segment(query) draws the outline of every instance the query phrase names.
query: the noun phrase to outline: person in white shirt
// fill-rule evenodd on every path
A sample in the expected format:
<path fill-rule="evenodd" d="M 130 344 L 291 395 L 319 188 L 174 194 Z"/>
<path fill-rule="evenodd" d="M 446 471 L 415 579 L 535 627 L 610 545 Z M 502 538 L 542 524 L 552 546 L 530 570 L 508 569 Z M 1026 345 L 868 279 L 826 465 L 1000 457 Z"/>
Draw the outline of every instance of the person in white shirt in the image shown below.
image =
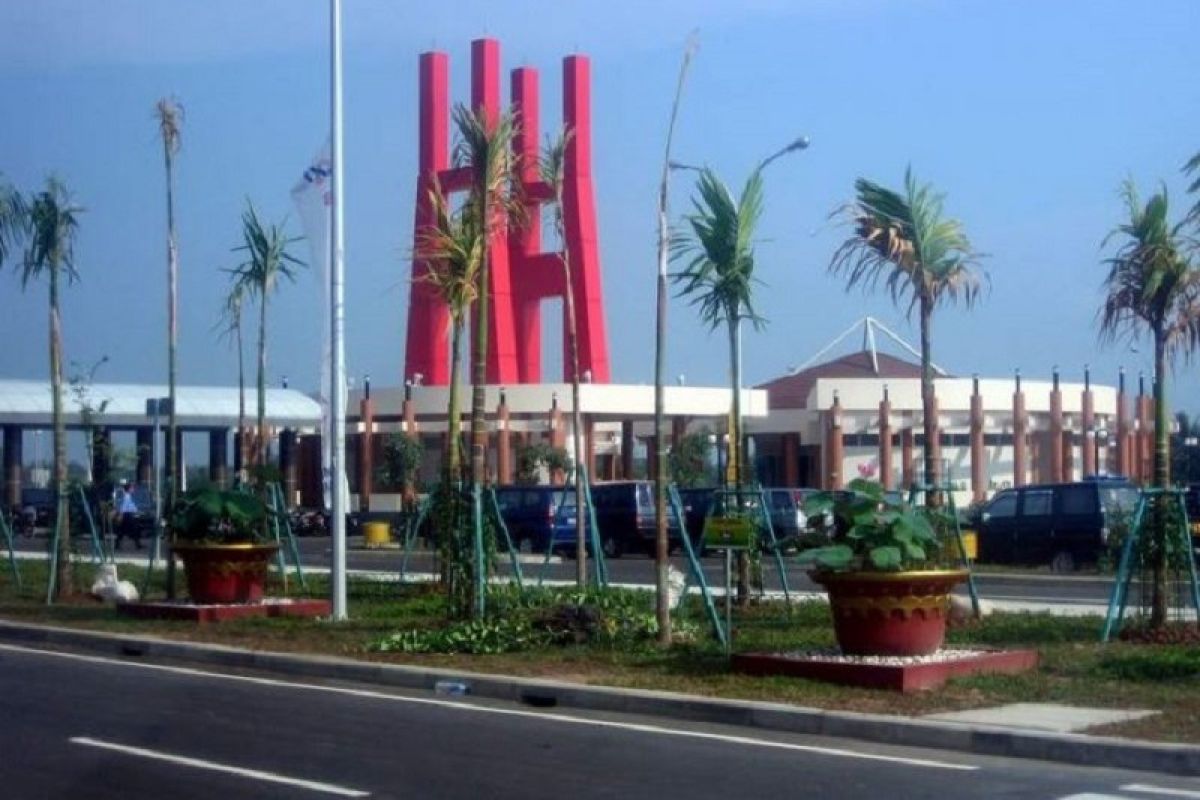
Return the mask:
<path fill-rule="evenodd" d="M 133 485 L 125 481 L 117 499 L 117 511 L 119 518 L 114 545 L 114 549 L 120 549 L 123 539 L 127 537 L 132 539 L 136 548 L 141 549 L 141 532 L 137 522 L 137 514 L 138 510 L 133 495 Z"/>

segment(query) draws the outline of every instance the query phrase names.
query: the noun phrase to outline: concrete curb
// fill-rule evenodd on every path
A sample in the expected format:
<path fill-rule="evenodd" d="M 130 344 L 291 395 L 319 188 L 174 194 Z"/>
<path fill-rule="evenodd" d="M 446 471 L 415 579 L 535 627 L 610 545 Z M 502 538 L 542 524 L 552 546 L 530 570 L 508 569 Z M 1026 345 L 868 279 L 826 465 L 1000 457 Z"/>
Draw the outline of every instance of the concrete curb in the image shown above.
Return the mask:
<path fill-rule="evenodd" d="M 589 686 L 547 680 L 360 661 L 336 657 L 257 651 L 218 645 L 0 621 L 0 641 L 54 646 L 118 657 L 259 670 L 286 677 L 333 680 L 433 691 L 437 682 L 447 680 L 467 683 L 469 695 L 535 706 L 622 713 L 745 727 L 753 729 L 844 738 L 891 745 L 949 750 L 981 755 L 1033 759 L 1072 764 L 1193 776 L 1200 775 L 1200 746 L 1156 743 L 1081 734 L 1066 734 L 870 714 L 815 709 L 767 702 L 720 699 L 665 692 Z"/>

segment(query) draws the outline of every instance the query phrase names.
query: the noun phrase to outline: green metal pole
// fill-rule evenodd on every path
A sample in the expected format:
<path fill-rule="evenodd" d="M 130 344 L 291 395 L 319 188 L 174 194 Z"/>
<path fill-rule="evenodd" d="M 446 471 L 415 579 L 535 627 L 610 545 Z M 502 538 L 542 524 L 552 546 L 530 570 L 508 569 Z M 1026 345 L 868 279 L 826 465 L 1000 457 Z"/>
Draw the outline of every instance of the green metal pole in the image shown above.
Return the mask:
<path fill-rule="evenodd" d="M 10 523 L 4 512 L 0 509 L 0 528 L 3 532 L 8 550 L 10 566 L 16 586 L 18 590 L 22 589 L 22 581 L 17 561 L 15 557 L 14 541 L 14 537 Z"/>
<path fill-rule="evenodd" d="M 580 470 L 584 484 L 585 501 L 588 515 L 589 537 L 592 545 L 594 568 L 597 584 L 602 587 L 608 587 L 609 578 L 606 560 L 600 541 L 598 524 L 590 487 L 590 477 L 585 467 L 581 465 Z"/>
<path fill-rule="evenodd" d="M 790 608 L 790 589 L 785 566 L 767 507 L 765 493 L 760 485 L 757 490 L 761 518 L 768 534 L 772 552 L 776 564 L 782 587 L 789 610 Z"/>
<path fill-rule="evenodd" d="M 493 487 L 488 487 L 487 492 L 489 501 L 488 508 L 503 536 L 510 558 L 517 584 L 519 589 L 523 589 L 523 575 L 518 552 L 514 546 L 508 528 L 501 513 L 495 491 Z"/>
<path fill-rule="evenodd" d="M 1108 642 L 1114 625 L 1123 615 L 1128 584 L 1131 577 L 1130 566 L 1137 541 L 1140 536 L 1146 504 L 1146 495 L 1142 494 L 1139 498 L 1131 528 L 1122 547 L 1122 552 L 1106 615 L 1106 619 L 1102 634 L 1102 642 Z"/>
<path fill-rule="evenodd" d="M 58 544 L 63 520 L 62 517 L 62 511 L 63 503 L 56 503 L 57 509 L 55 527 L 50 546 L 50 568 L 48 580 L 47 604 L 51 604 L 55 595 L 58 557 Z"/>
<path fill-rule="evenodd" d="M 682 535 L 683 546 L 692 572 L 701 591 L 703 602 L 711 623 L 719 641 L 723 646 L 727 645 L 727 635 L 715 606 L 707 581 L 703 573 L 703 569 L 685 527 L 681 500 L 676 486 L 672 483 L 669 488 L 669 498 L 672 510 L 679 524 Z M 684 591 L 684 599 L 689 591 L 685 582 Z"/>

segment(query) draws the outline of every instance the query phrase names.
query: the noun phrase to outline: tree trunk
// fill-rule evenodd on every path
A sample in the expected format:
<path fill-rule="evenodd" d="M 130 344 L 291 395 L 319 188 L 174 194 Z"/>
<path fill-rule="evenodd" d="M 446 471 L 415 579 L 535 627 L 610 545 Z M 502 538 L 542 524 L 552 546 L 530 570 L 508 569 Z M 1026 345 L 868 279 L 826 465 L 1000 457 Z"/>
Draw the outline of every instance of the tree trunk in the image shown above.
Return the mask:
<path fill-rule="evenodd" d="M 1154 394 L 1155 414 L 1154 432 L 1155 444 L 1153 465 L 1154 487 L 1160 489 L 1168 489 L 1170 479 L 1169 462 L 1169 439 L 1165 365 L 1165 336 L 1160 327 L 1154 331 L 1154 362 L 1155 370 L 1153 390 Z M 1156 501 L 1157 511 L 1153 534 L 1157 538 L 1153 550 L 1152 576 L 1153 582 L 1151 617 L 1151 627 L 1160 627 L 1166 624 L 1168 596 L 1167 585 L 1168 558 L 1168 537 L 1172 534 L 1167 529 L 1172 516 L 1167 511 L 1169 503 L 1168 496 L 1160 494 Z"/>
<path fill-rule="evenodd" d="M 576 582 L 581 589 L 587 585 L 587 561 L 586 534 L 588 518 L 586 514 L 583 454 L 582 439 L 583 432 L 580 402 L 580 385 L 576 312 L 569 256 L 566 244 L 561 196 L 557 196 L 555 202 L 555 223 L 561 247 L 560 258 L 565 278 L 565 302 L 567 318 L 568 364 L 572 386 L 573 457 L 575 464 L 576 554 Z"/>
<path fill-rule="evenodd" d="M 729 323 L 729 327 L 732 385 L 732 413 L 730 441 L 735 443 L 734 448 L 733 468 L 736 506 L 739 515 L 744 509 L 743 499 L 745 456 L 745 438 L 743 434 L 741 399 L 741 380 L 742 376 L 740 306 Z M 737 599 L 739 607 L 748 607 L 750 599 L 750 563 L 749 554 L 742 549 L 737 556 Z"/>
<path fill-rule="evenodd" d="M 462 480 L 461 454 L 461 418 L 459 392 L 461 349 L 463 326 L 461 312 L 452 318 L 450 382 L 448 404 L 448 422 L 446 464 L 446 479 L 455 484 Z"/>
<path fill-rule="evenodd" d="M 260 299 L 260 311 L 258 353 L 257 398 L 257 432 L 254 450 L 254 462 L 262 474 L 261 468 L 266 466 L 266 455 L 267 431 L 265 409 L 266 375 L 266 325 L 267 303 L 267 285 L 262 285 Z"/>
<path fill-rule="evenodd" d="M 247 464 L 246 427 L 245 421 L 246 415 L 244 393 L 244 366 L 241 318 L 240 308 L 235 323 L 235 330 L 237 353 L 238 375 L 238 411 L 237 442 L 239 463 L 240 467 L 238 477 L 239 484 L 245 485 L 246 481 Z"/>
<path fill-rule="evenodd" d="M 923 410 L 923 430 L 925 442 L 922 450 L 923 468 L 923 480 L 926 490 L 926 505 L 933 507 L 940 505 L 941 499 L 938 493 L 931 490 L 938 483 L 937 466 L 934 459 L 935 446 L 934 442 L 937 435 L 936 416 L 934 405 L 934 381 L 931 354 L 931 320 L 933 308 L 932 300 L 923 294 L 920 300 L 921 394 Z"/>
<path fill-rule="evenodd" d="M 71 593 L 73 589 L 70 537 L 69 510 L 67 491 L 67 467 L 66 434 L 62 399 L 63 367 L 61 320 L 59 301 L 59 265 L 55 262 L 50 264 L 49 310 L 50 314 L 50 362 L 52 393 L 52 410 L 54 461 L 54 492 L 56 507 L 57 559 L 55 600 Z"/>
<path fill-rule="evenodd" d="M 166 448 L 168 467 L 167 498 L 166 507 L 169 511 L 179 494 L 181 462 L 179 448 L 176 407 L 177 403 L 176 383 L 177 373 L 177 356 L 178 258 L 173 199 L 173 160 L 170 140 L 164 136 L 164 154 L 166 173 L 168 285 L 168 394 L 169 400 L 167 442 Z M 174 599 L 176 591 L 175 561 L 169 546 L 166 561 L 166 592 L 168 599 Z M 173 544 L 174 537 L 172 533 L 170 540 Z"/>

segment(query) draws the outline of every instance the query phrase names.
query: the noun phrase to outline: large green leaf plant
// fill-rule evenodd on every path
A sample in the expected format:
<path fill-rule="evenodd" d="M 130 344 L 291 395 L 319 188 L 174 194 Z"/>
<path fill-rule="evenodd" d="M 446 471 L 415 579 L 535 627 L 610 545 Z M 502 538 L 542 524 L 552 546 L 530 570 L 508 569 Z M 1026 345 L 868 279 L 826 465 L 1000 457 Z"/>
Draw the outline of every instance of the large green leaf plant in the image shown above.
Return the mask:
<path fill-rule="evenodd" d="M 848 492 L 821 492 L 809 499 L 804 509 L 809 519 L 821 519 L 832 513 L 835 520 L 834 531 L 830 544 L 803 551 L 799 557 L 800 563 L 818 570 L 837 571 L 903 571 L 929 568 L 937 563 L 940 556 L 939 521 L 944 512 L 916 508 L 887 494 L 879 483 L 856 478 L 850 483 Z"/>

